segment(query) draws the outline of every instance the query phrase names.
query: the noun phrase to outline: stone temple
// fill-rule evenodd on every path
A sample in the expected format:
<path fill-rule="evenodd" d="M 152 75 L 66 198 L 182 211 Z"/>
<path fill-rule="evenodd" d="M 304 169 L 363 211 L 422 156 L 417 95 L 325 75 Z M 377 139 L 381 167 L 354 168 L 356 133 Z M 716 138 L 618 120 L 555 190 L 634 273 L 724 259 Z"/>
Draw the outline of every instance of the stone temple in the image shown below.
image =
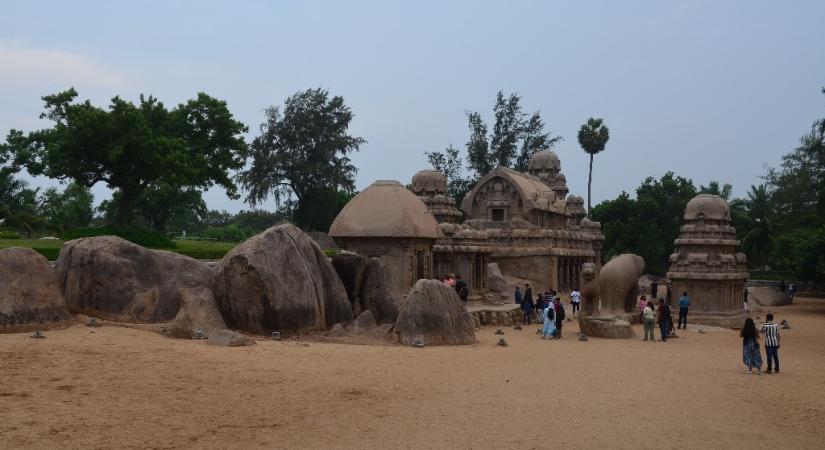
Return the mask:
<path fill-rule="evenodd" d="M 539 290 L 551 288 L 567 292 L 577 285 L 582 264 L 588 262 L 601 266 L 601 249 L 603 238 L 600 224 L 586 219 L 582 197 L 570 196 L 559 158 L 551 150 L 536 152 L 529 161 L 527 174 L 501 166 L 482 177 L 473 189 L 465 195 L 459 210 L 454 199 L 448 195 L 447 179 L 442 173 L 432 170 L 420 171 L 414 176 L 409 190 L 396 181 L 377 181 L 350 201 L 336 218 L 329 233 L 343 249 L 383 259 L 400 294 L 406 294 L 417 279 L 438 277 L 450 273 L 461 275 L 469 287 L 473 299 L 484 295 L 488 289 L 486 282 L 489 263 L 497 263 L 505 276 L 529 281 Z"/>
<path fill-rule="evenodd" d="M 746 267 L 746 256 L 738 250 L 740 242 L 736 239 L 736 230 L 731 224 L 730 209 L 725 200 L 716 195 L 700 194 L 689 201 L 684 212 L 684 224 L 680 229 L 680 235 L 675 241 L 675 251 L 670 257 L 670 269 L 666 276 L 671 280 L 674 300 L 679 298 L 686 291 L 691 299 L 688 322 L 737 328 L 741 326 L 746 316 L 743 306 L 744 281 L 749 277 Z"/>

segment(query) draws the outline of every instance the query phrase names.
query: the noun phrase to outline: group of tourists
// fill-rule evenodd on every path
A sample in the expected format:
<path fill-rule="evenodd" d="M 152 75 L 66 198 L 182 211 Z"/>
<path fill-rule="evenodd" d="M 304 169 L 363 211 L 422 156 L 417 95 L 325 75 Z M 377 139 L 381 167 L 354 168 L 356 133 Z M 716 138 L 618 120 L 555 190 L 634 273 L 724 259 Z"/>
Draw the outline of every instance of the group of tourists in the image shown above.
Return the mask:
<path fill-rule="evenodd" d="M 762 360 L 760 350 L 759 337 L 754 320 L 748 316 L 740 333 L 743 340 L 743 362 L 747 367 L 747 373 L 761 375 Z M 765 373 L 769 374 L 774 373 L 779 374 L 779 360 L 778 351 L 780 346 L 779 331 L 779 325 L 773 322 L 774 316 L 770 312 L 766 316 L 766 321 L 762 326 L 760 331 L 764 336 L 765 351 L 767 362 L 767 369 Z"/>
<path fill-rule="evenodd" d="M 449 274 L 441 277 L 441 282 L 447 286 L 455 290 L 455 291 L 459 296 L 462 301 L 467 302 L 469 293 L 469 289 L 466 283 L 462 278 L 461 275 Z"/>
<path fill-rule="evenodd" d="M 543 324 L 542 333 L 543 339 L 561 339 L 563 324 L 566 317 L 566 312 L 564 306 L 561 302 L 561 298 L 555 290 L 551 289 L 543 293 L 539 293 L 534 301 L 533 296 L 532 287 L 527 283 L 523 292 L 518 285 L 515 290 L 515 302 L 520 305 L 523 315 L 522 323 L 525 325 L 530 325 L 535 315 L 536 321 Z M 573 304 L 574 312 L 579 309 L 579 305 L 581 297 L 577 288 L 571 294 L 571 304 Z"/>
<path fill-rule="evenodd" d="M 639 310 L 640 318 L 644 328 L 644 341 L 655 341 L 654 330 L 657 324 L 660 332 L 661 342 L 667 342 L 668 337 L 675 336 L 671 309 L 668 303 L 664 298 L 660 298 L 656 301 L 647 299 L 646 296 L 642 295 L 637 305 Z M 690 305 L 690 299 L 685 291 L 679 301 L 679 313 L 678 328 L 686 329 L 687 325 L 688 310 Z"/>

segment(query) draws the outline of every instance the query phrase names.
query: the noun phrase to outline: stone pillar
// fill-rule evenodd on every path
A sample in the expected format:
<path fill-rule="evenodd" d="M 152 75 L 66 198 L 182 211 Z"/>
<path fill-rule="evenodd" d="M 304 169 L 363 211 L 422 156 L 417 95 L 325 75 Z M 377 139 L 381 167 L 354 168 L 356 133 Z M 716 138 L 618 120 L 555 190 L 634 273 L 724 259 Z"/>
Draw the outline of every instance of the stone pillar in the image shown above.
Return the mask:
<path fill-rule="evenodd" d="M 560 291 L 566 290 L 568 281 L 569 273 L 569 264 L 567 258 L 562 258 L 562 280 L 558 289 Z"/>

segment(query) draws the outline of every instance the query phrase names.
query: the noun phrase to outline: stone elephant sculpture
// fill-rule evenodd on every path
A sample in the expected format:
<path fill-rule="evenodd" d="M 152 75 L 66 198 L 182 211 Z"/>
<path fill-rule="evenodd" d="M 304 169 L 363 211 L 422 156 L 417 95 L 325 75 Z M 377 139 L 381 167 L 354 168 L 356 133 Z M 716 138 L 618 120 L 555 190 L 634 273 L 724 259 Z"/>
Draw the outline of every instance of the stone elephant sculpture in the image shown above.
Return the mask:
<path fill-rule="evenodd" d="M 620 315 L 635 311 L 638 280 L 643 273 L 645 264 L 643 257 L 633 254 L 622 254 L 615 257 L 605 264 L 596 276 L 595 267 L 592 263 L 585 263 L 582 268 L 582 289 L 583 299 L 582 310 L 585 315 Z M 602 308 L 597 307 L 600 299 Z"/>
<path fill-rule="evenodd" d="M 601 301 L 601 315 L 622 314 L 635 311 L 636 306 L 636 298 L 639 277 L 643 274 L 645 263 L 643 258 L 634 254 L 622 254 L 610 260 L 603 266 L 598 276 L 599 294 Z"/>

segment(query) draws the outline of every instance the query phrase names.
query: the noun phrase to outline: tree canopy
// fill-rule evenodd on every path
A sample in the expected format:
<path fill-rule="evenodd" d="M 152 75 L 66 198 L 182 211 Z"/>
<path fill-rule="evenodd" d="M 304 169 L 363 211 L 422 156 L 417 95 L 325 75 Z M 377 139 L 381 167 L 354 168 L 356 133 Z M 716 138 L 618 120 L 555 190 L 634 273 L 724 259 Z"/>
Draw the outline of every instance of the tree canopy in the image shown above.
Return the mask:
<path fill-rule="evenodd" d="M 692 180 L 677 176 L 672 172 L 668 172 L 658 179 L 648 176 L 636 190 L 636 199 L 632 199 L 625 191 L 615 199 L 601 202 L 593 210 L 593 218 L 601 222 L 605 240 L 603 251 L 606 259 L 619 254 L 628 252 L 635 253 L 643 257 L 646 263 L 646 270 L 652 273 L 663 274 L 667 271 L 669 258 L 674 248 L 674 241 L 678 236 L 686 204 L 697 192 Z"/>
<path fill-rule="evenodd" d="M 253 206 L 272 196 L 279 205 L 283 202 L 295 200 L 295 223 L 305 229 L 326 231 L 339 210 L 340 200 L 354 193 L 354 178 L 356 169 L 348 156 L 366 142 L 363 138 L 352 136 L 347 131 L 354 115 L 341 96 L 330 96 L 328 91 L 318 88 L 299 92 L 286 99 L 283 109 L 273 106 L 266 109 L 266 120 L 260 127 L 260 135 L 254 139 L 250 147 L 251 166 L 238 176 L 247 193 L 246 200 Z"/>
<path fill-rule="evenodd" d="M 110 188 L 120 191 L 112 221 L 117 224 L 125 223 L 135 203 L 150 186 L 157 184 L 202 189 L 217 185 L 223 187 L 231 198 L 237 198 L 237 188 L 229 172 L 243 167 L 246 145 L 241 134 L 247 130 L 243 124 L 235 120 L 224 102 L 200 92 L 197 97 L 170 109 L 153 97 L 140 96 L 138 105 L 114 96 L 107 110 L 93 105 L 90 101 L 74 102 L 79 93 L 72 89 L 43 97 L 46 109 L 40 116 L 53 122 L 52 127 L 27 133 L 12 129 L 0 150 L 15 168 L 24 167 L 29 173 L 62 180 L 69 180 L 89 188 L 102 181 Z"/>
<path fill-rule="evenodd" d="M 488 135 L 488 127 L 478 112 L 466 111 L 471 136 L 466 144 L 468 165 L 475 173 L 476 180 L 498 166 L 510 167 L 520 171 L 526 171 L 529 158 L 537 151 L 554 147 L 562 138 L 544 130 L 545 125 L 538 110 L 529 116 L 522 111 L 520 94 L 514 93 L 506 96 L 503 91 L 498 91 L 493 109 L 495 121 L 492 132 Z"/>
<path fill-rule="evenodd" d="M 432 167 L 442 172 L 447 176 L 450 196 L 455 197 L 458 204 L 479 179 L 498 166 L 509 167 L 522 172 L 527 170 L 530 157 L 538 151 L 552 148 L 563 139 L 544 129 L 546 125 L 538 111 L 528 115 L 522 111 L 521 98 L 517 93 L 507 95 L 502 91 L 498 91 L 493 108 L 494 123 L 491 133 L 480 113 L 472 111 L 466 113 L 470 135 L 466 144 L 466 161 L 460 154 L 460 150 L 449 144 L 443 152 L 425 152 Z"/>

